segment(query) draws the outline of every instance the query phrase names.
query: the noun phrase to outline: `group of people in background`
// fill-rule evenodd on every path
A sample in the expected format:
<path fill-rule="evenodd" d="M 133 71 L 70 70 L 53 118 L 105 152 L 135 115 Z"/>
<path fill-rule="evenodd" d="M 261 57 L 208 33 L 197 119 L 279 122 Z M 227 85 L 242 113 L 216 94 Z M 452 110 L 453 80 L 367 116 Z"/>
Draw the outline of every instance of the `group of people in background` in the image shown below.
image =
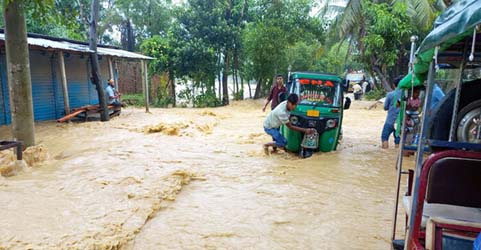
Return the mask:
<path fill-rule="evenodd" d="M 373 89 L 372 83 L 367 80 L 366 79 L 364 75 L 363 78 L 360 82 L 353 85 L 353 90 L 354 98 L 355 100 L 359 100 L 361 99 L 363 94 L 365 94 L 369 92 Z"/>

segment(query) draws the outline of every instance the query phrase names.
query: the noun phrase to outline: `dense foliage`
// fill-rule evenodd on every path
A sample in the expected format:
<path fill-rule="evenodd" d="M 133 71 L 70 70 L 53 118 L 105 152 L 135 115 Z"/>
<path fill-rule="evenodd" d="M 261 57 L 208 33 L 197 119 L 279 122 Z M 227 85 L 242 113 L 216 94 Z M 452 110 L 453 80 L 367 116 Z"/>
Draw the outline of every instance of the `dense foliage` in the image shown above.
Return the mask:
<path fill-rule="evenodd" d="M 383 89 L 390 90 L 389 80 L 395 67 L 399 65 L 400 58 L 406 57 L 409 39 L 412 34 L 424 35 L 438 11 L 438 1 L 424 0 L 409 0 L 381 1 L 375 0 L 347 1 L 347 8 L 329 8 L 329 1 L 303 0 L 184 0 L 180 5 L 168 0 L 101 0 L 101 6 L 98 37 L 102 43 L 121 46 L 125 49 L 144 53 L 155 58 L 149 62 L 149 74 L 168 75 L 168 82 L 161 84 L 157 97 L 151 98 L 155 104 L 164 106 L 180 103 L 179 97 L 186 103 L 199 107 L 229 104 L 229 99 L 244 99 L 244 90 L 248 89 L 249 96 L 257 98 L 264 96 L 270 89 L 274 74 L 286 75 L 289 67 L 294 71 L 320 71 L 343 76 L 347 69 L 361 69 L 381 80 Z M 27 29 L 31 32 L 86 41 L 88 36 L 88 27 L 90 11 L 90 0 L 28 0 L 27 5 Z M 339 13 L 336 19 L 324 18 L 335 13 Z M 255 91 L 251 92 L 251 83 L 257 83 Z M 422 8 L 428 8 L 424 15 L 419 12 Z"/>

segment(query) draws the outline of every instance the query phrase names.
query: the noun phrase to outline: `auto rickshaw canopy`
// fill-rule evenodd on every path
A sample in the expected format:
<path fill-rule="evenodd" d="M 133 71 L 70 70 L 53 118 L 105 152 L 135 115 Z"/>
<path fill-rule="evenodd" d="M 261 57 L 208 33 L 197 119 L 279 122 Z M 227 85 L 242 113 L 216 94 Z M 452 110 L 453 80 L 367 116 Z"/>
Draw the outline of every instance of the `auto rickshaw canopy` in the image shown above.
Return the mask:
<path fill-rule="evenodd" d="M 461 0 L 451 6 L 435 20 L 432 31 L 428 34 L 419 47 L 416 52 L 416 59 L 413 70 L 414 76 L 413 81 L 411 72 L 403 78 L 399 83 L 398 88 L 407 89 L 413 86 L 421 86 L 426 79 L 430 64 L 436 52 L 436 47 L 438 47 L 438 52 L 446 52 L 451 50 L 459 56 L 463 56 L 462 53 L 463 49 L 466 45 L 464 42 L 465 38 L 472 36 L 473 32 L 477 25 L 481 24 L 481 1 L 477 0 Z M 481 45 L 481 34 L 476 37 L 476 46 L 475 51 L 480 51 Z"/>

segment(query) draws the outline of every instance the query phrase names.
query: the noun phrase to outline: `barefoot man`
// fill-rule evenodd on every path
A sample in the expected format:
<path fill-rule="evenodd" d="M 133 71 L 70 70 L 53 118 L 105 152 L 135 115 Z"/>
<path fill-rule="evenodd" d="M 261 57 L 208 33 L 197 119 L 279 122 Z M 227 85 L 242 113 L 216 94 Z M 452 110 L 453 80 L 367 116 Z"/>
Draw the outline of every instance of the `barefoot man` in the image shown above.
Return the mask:
<path fill-rule="evenodd" d="M 293 93 L 288 96 L 287 100 L 282 102 L 273 110 L 269 113 L 264 122 L 264 129 L 267 134 L 273 137 L 273 142 L 268 143 L 264 144 L 264 150 L 268 155 L 269 151 L 269 146 L 273 147 L 273 151 L 275 151 L 279 148 L 285 149 L 287 142 L 286 138 L 280 133 L 280 126 L 283 124 L 289 128 L 296 131 L 303 133 L 311 134 L 315 132 L 315 130 L 311 128 L 308 129 L 295 126 L 291 124 L 289 120 L 290 112 L 296 108 L 298 101 L 298 95 Z"/>

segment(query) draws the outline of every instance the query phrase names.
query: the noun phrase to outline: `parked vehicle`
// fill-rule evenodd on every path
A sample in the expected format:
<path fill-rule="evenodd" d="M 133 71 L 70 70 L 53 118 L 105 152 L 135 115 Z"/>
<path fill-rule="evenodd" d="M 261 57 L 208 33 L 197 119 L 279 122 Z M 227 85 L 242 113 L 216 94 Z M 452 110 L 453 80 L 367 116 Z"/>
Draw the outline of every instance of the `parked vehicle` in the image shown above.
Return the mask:
<path fill-rule="evenodd" d="M 361 82 L 365 77 L 364 73 L 348 73 L 345 78 L 347 86 L 347 91 L 348 93 L 352 93 L 354 89 L 353 88 L 354 85 L 358 84 L 362 83 Z"/>
<path fill-rule="evenodd" d="M 400 82 L 399 87 L 404 90 L 406 98 L 417 87 L 425 86 L 425 94 L 418 132 L 415 136 L 419 138 L 415 144 L 406 143 L 406 136 L 409 132 L 406 125 L 405 99 L 400 113 L 403 114 L 401 144 L 397 164 L 396 201 L 393 216 L 392 241 L 392 249 L 469 250 L 473 249 L 473 242 L 481 231 L 481 77 L 472 76 L 474 72 L 481 73 L 481 32 L 479 28 L 481 24 L 481 0 L 462 0 L 455 3 L 437 18 L 433 29 L 422 42 L 416 53 L 416 62 L 410 73 Z M 397 225 L 398 205 L 402 199 L 406 217 L 404 240 L 397 237 Z M 415 151 L 416 157 L 414 170 L 403 169 L 403 155 L 410 150 Z M 443 85 L 447 94 L 437 104 L 433 104 L 433 90 L 436 84 Z M 408 174 L 407 191 L 403 197 L 399 197 L 401 174 Z M 453 70 L 457 72 L 447 77 L 446 70 Z M 450 78 L 452 83 L 439 81 Z M 414 37 L 412 51 L 414 47 Z"/>
<path fill-rule="evenodd" d="M 312 136 L 305 137 L 302 133 L 292 130 L 283 125 L 281 132 L 288 140 L 287 149 L 293 152 L 298 152 L 307 149 L 314 151 L 328 152 L 336 149 L 341 135 L 342 128 L 343 110 L 349 108 L 350 100 L 343 107 L 343 100 L 342 79 L 334 75 L 320 73 L 302 72 L 293 72 L 287 85 L 288 89 L 288 93 L 296 93 L 299 97 L 299 102 L 295 110 L 291 112 L 290 121 L 293 125 L 305 128 L 315 128 L 317 133 Z"/>

